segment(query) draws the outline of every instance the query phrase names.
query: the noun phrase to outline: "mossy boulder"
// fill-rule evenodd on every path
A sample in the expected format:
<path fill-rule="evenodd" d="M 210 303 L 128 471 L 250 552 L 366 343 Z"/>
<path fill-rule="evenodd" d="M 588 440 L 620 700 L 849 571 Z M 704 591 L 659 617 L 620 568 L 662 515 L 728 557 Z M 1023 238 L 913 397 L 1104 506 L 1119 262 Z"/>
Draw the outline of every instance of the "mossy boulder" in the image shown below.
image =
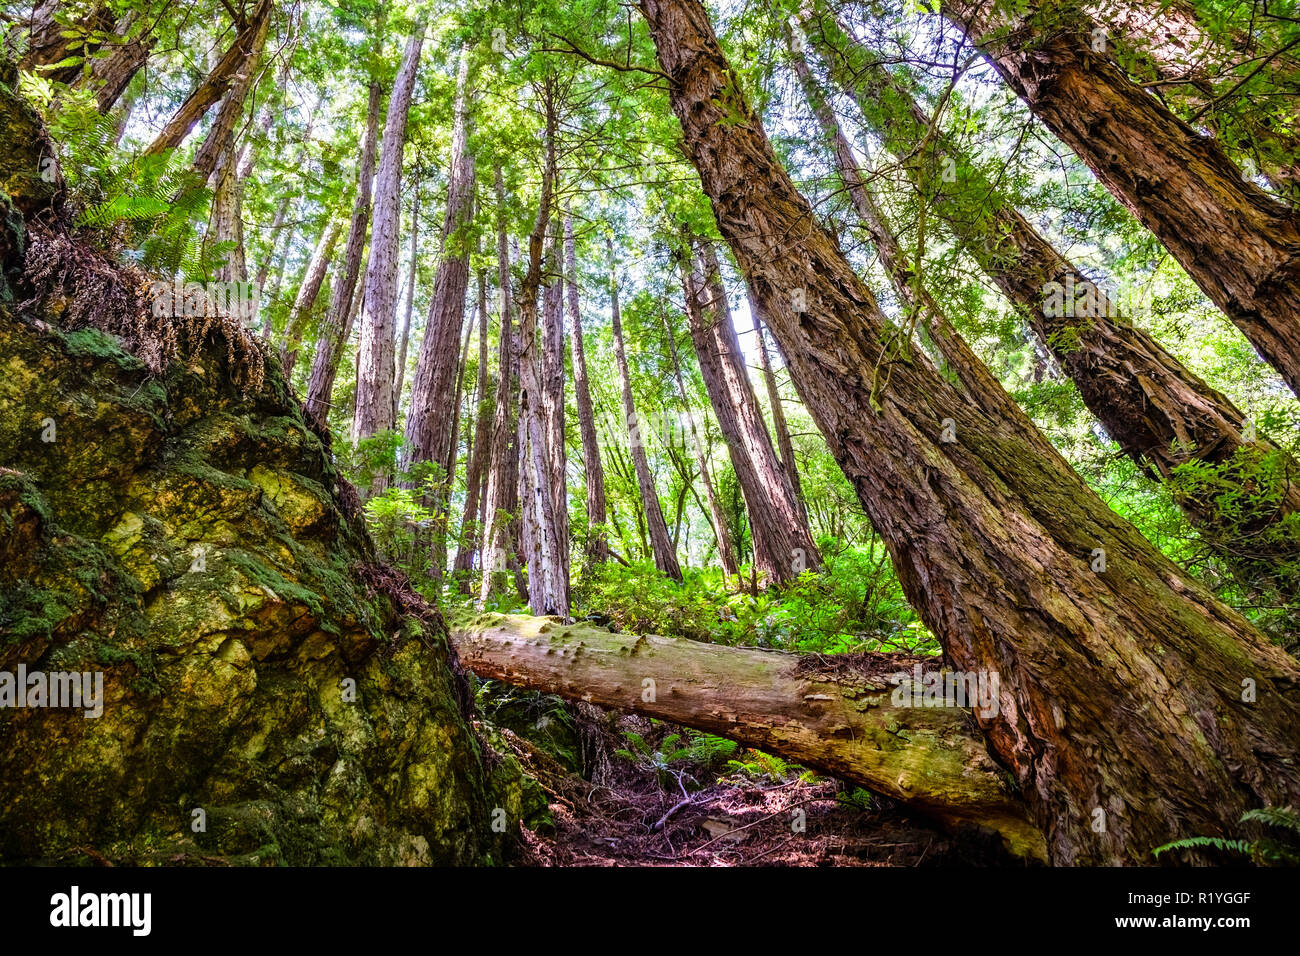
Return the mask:
<path fill-rule="evenodd" d="M 272 363 L 264 383 L 247 395 L 232 385 L 226 347 L 214 344 L 157 378 L 106 334 L 92 330 L 64 333 L 0 309 L 0 670 L 102 672 L 103 712 L 97 719 L 70 708 L 0 708 L 0 860 L 84 862 L 93 859 L 143 863 L 229 861 L 251 864 L 468 864 L 499 861 L 506 850 L 498 806 L 512 831 L 525 807 L 521 779 L 485 748 L 463 712 L 445 629 L 436 612 L 412 617 L 375 581 L 373 548 L 318 437 Z"/>

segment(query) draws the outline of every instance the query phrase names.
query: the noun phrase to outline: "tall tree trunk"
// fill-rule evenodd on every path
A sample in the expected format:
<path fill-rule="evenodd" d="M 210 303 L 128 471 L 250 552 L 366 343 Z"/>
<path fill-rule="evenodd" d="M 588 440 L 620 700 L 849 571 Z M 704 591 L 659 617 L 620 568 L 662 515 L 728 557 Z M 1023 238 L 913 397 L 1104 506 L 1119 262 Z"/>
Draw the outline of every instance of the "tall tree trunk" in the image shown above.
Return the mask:
<path fill-rule="evenodd" d="M 95 7 L 87 14 L 63 0 L 36 0 L 30 17 L 27 49 L 19 61 L 21 69 L 35 72 L 43 78 L 75 87 L 85 86 L 94 89 L 100 112 L 105 114 L 113 107 L 146 60 L 157 38 L 141 32 L 127 40 L 140 18 L 136 11 L 129 10 L 118 20 L 109 4 Z M 74 17 L 80 32 L 55 19 L 63 6 Z M 56 65 L 75 57 L 80 61 L 60 66 Z M 102 41 L 99 37 L 110 35 L 118 39 Z M 85 43 L 74 51 L 72 47 L 74 42 Z"/>
<path fill-rule="evenodd" d="M 1055 864 L 1148 863 L 1153 848 L 1187 833 L 1230 834 L 1249 806 L 1290 804 L 1300 797 L 1300 769 L 1294 761 L 1294 727 L 1300 715 L 1300 666 L 1163 556 L 1093 493 L 996 385 L 968 398 L 893 332 L 878 305 L 781 167 L 697 0 L 642 0 L 660 63 L 669 78 L 671 103 L 723 236 L 732 247 L 791 366 L 792 379 L 890 552 L 905 591 L 960 672 L 999 676 L 997 715 L 973 714 L 995 754 L 1013 773 L 1045 834 Z M 804 288 L 803 301 L 792 302 L 789 289 Z"/>
<path fill-rule="evenodd" d="M 291 379 L 304 329 L 313 311 L 326 275 L 333 257 L 334 249 L 342 229 L 342 221 L 331 214 L 314 248 L 305 271 L 286 325 L 284 344 L 281 353 L 283 369 L 287 381 Z M 320 334 L 326 334 L 323 327 Z"/>
<path fill-rule="evenodd" d="M 1261 50 L 1251 34 L 1206 27 L 1193 4 L 1174 0 L 1109 0 L 1084 6 L 1086 13 L 1111 30 L 1107 41 L 1117 43 L 1123 54 L 1116 60 L 1140 87 L 1159 85 L 1158 95 L 1181 119 L 1205 125 L 1238 154 L 1244 153 L 1255 168 L 1265 174 L 1275 189 L 1294 204 L 1300 199 L 1300 133 L 1284 119 L 1285 112 L 1266 108 L 1260 93 L 1260 80 L 1268 83 L 1265 92 L 1283 93 L 1294 88 L 1298 54 L 1282 50 Z M 1216 85 L 1209 63 L 1222 72 L 1222 82 Z M 1234 60 L 1241 66 L 1239 74 L 1230 69 Z"/>
<path fill-rule="evenodd" d="M 766 391 L 772 412 L 773 426 L 782 465 L 787 473 L 796 496 L 802 505 L 803 492 L 794 453 L 792 440 L 785 414 L 766 339 L 764 326 L 756 309 L 751 302 L 751 314 L 758 346 Z"/>
<path fill-rule="evenodd" d="M 570 330 L 570 345 L 575 397 L 583 452 L 586 494 L 586 507 L 589 531 L 585 547 L 585 559 L 588 568 L 608 560 L 609 550 L 605 527 L 607 520 L 607 508 L 604 473 L 587 370 L 581 318 L 580 297 L 575 244 L 571 214 L 566 208 L 564 226 L 565 279 Z"/>
<path fill-rule="evenodd" d="M 464 665 L 483 677 L 670 722 L 736 740 L 896 799 L 958 830 L 970 825 L 994 829 L 1010 852 L 1039 861 L 1045 857 L 1043 837 L 958 707 L 907 706 L 921 689 L 915 682 L 916 658 L 882 655 L 837 655 L 840 667 L 828 667 L 823 658 L 646 635 L 613 634 L 589 625 L 567 625 L 523 615 L 490 615 L 451 621 L 451 638 Z M 922 664 L 922 682 L 938 680 L 934 660 Z"/>
<path fill-rule="evenodd" d="M 1092 169 L 1098 178 L 1165 246 L 1213 302 L 1233 321 L 1266 361 L 1278 371 L 1293 391 L 1300 395 L 1300 314 L 1295 305 L 1300 288 L 1300 219 L 1295 211 L 1244 179 L 1214 140 L 1200 135 L 1125 76 L 1111 57 L 1093 52 L 1088 41 L 1096 23 L 1053 0 L 1031 2 L 1023 14 L 1013 16 L 992 0 L 944 0 L 942 11 L 977 43 L 997 70 L 1037 116 Z"/>
<path fill-rule="evenodd" d="M 562 265 L 559 220 L 553 222 L 547 257 L 550 282 L 545 291 L 543 302 L 542 355 L 542 408 L 550 469 L 547 484 L 551 492 L 558 539 L 565 544 L 559 554 L 560 572 L 566 584 L 570 578 L 569 542 L 570 538 L 568 507 L 565 391 L 564 294 L 564 277 Z"/>
<path fill-rule="evenodd" d="M 735 550 L 725 516 L 720 504 L 709 467 L 707 451 L 696 424 L 672 328 L 665 314 L 663 322 L 678 388 L 691 437 L 695 458 L 705 490 L 709 518 L 715 535 L 720 563 L 725 576 L 739 576 L 739 567 Z"/>
<path fill-rule="evenodd" d="M 432 461 L 444 465 L 454 459 L 457 438 L 452 418 L 446 414 L 447 404 L 458 384 L 457 345 L 461 340 L 469 273 L 470 242 L 468 232 L 473 216 L 475 192 L 475 161 L 469 149 L 469 47 L 464 47 L 460 56 L 446 208 L 440 244 L 440 253 L 429 310 L 412 387 L 410 411 L 406 423 L 406 453 L 410 462 Z M 453 468 L 447 467 L 427 506 L 443 517 L 437 522 L 433 540 L 432 562 L 439 578 L 446 564 L 446 522 Z"/>
<path fill-rule="evenodd" d="M 473 449 L 467 465 L 465 506 L 462 514 L 460 539 L 453 565 L 454 572 L 460 572 L 458 586 L 463 593 L 469 594 L 469 575 L 482 533 L 481 520 L 481 502 L 484 498 L 485 476 L 492 467 L 491 456 L 492 417 L 489 412 L 488 396 L 489 386 L 487 341 L 488 329 L 487 276 L 485 271 L 480 270 L 477 279 L 479 347 Z"/>
<path fill-rule="evenodd" d="M 822 562 L 787 474 L 780 464 L 751 385 L 727 301 L 716 252 L 709 243 L 699 243 L 694 264 L 682 268 L 688 317 L 700 369 L 746 503 L 753 539 L 756 570 L 772 583 L 784 584 L 796 579 L 803 570 L 818 570 Z"/>
<path fill-rule="evenodd" d="M 352 437 L 354 443 L 394 427 L 396 419 L 394 353 L 394 328 L 400 218 L 400 178 L 409 111 L 426 28 L 425 20 L 418 20 L 408 40 L 389 101 L 383 136 L 383 148 L 374 190 L 372 235 L 361 318 L 361 337 L 358 355 L 358 385 Z M 378 492 L 388 485 L 388 475 L 378 475 L 370 490 Z"/>
<path fill-rule="evenodd" d="M 858 102 L 872 127 L 895 155 L 906 156 L 932 136 L 938 152 L 962 166 L 961 183 L 947 186 L 916 163 L 902 163 L 920 192 L 935 199 L 931 205 L 1008 299 L 1024 315 L 1036 336 L 1077 386 L 1085 404 L 1134 462 L 1157 481 L 1174 479 L 1183 465 L 1200 462 L 1221 468 L 1226 479 L 1255 489 L 1231 514 L 1217 504 L 1217 492 L 1178 482 L 1176 500 L 1207 542 L 1247 585 L 1273 587 L 1288 601 L 1300 588 L 1300 532 L 1288 518 L 1300 509 L 1300 467 L 1289 455 L 1256 433 L 1231 401 L 1183 366 L 1143 330 L 1135 326 L 1101 288 L 1063 257 L 999 192 L 950 138 L 935 129 L 918 102 L 852 39 L 843 26 L 825 17 L 809 31 L 814 45 L 823 52 L 833 75 Z M 928 293 L 867 187 L 847 139 L 800 54 L 791 59 L 825 135 L 852 202 L 903 302 L 920 314 L 941 349 L 955 342 L 937 304 Z M 960 369 L 968 363 L 959 355 L 950 360 Z"/>
<path fill-rule="evenodd" d="M 534 614 L 554 614 L 567 618 L 569 610 L 569 582 L 563 576 L 562 549 L 567 549 L 567 541 L 561 540 L 551 484 L 550 448 L 547 438 L 541 364 L 537 343 L 539 300 L 543 272 L 542 265 L 556 172 L 556 131 L 558 126 L 552 84 L 547 83 L 542 96 L 546 119 L 543 174 L 537 214 L 529 237 L 527 269 L 520 292 L 520 372 L 519 433 L 521 536 L 528 567 L 529 604 Z"/>
<path fill-rule="evenodd" d="M 518 576 L 519 560 L 518 523 L 518 495 L 519 451 L 517 440 L 518 425 L 516 399 L 519 393 L 519 341 L 513 325 L 505 191 L 500 165 L 494 170 L 498 233 L 497 237 L 499 325 L 499 372 L 492 427 L 491 448 L 485 493 L 486 509 L 480 562 L 482 570 L 479 603 L 483 606 L 495 591 L 495 571 L 510 569 Z"/>
<path fill-rule="evenodd" d="M 273 0 L 261 0 L 250 16 L 239 25 L 236 37 L 226 52 L 172 117 L 144 153 L 150 155 L 177 148 L 213 105 L 220 101 L 238 84 L 251 84 L 256 62 L 264 45 L 274 5 Z M 233 129 L 234 119 L 229 119 L 229 126 Z"/>
<path fill-rule="evenodd" d="M 629 447 L 642 504 L 649 538 L 649 547 L 656 566 L 661 572 L 678 581 L 682 581 L 682 573 L 669 535 L 645 449 L 645 435 L 639 423 L 631 386 L 631 380 L 621 322 L 616 265 L 611 241 L 609 245 L 612 322 L 616 361 L 619 373 L 625 424 L 629 435 Z"/>
<path fill-rule="evenodd" d="M 405 377 L 417 274 L 418 270 L 418 241 L 419 233 L 418 220 L 420 200 L 418 178 L 414 184 L 411 213 L 411 232 L 409 252 L 410 264 L 407 279 L 403 320 L 398 339 L 398 351 L 394 389 L 396 400 L 400 403 Z"/>
<path fill-rule="evenodd" d="M 216 185 L 211 202 L 209 230 L 204 245 L 230 243 L 224 265 L 217 270 L 217 279 L 226 282 L 243 282 L 247 280 L 247 270 L 243 226 L 242 183 L 237 174 L 236 153 L 232 139 L 228 139 L 221 154 L 216 172 Z"/>
<path fill-rule="evenodd" d="M 330 305 L 321 327 L 305 400 L 306 412 L 322 424 L 327 420 L 340 353 L 350 334 L 352 325 L 352 309 L 359 285 L 370 220 L 374 172 L 378 149 L 379 119 L 383 96 L 382 86 L 373 79 L 369 85 L 366 129 L 362 144 L 355 198 L 345 245 L 343 267 L 334 286 Z"/>

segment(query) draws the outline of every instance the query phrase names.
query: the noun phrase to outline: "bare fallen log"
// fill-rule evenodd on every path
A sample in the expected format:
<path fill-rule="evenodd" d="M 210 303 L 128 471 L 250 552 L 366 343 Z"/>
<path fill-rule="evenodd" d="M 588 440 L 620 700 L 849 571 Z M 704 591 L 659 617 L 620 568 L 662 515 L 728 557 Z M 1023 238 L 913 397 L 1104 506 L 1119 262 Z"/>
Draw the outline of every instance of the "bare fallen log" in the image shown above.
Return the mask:
<path fill-rule="evenodd" d="M 1009 852 L 1028 859 L 1045 860 L 1044 840 L 1006 774 L 992 760 L 966 709 L 952 706 L 913 706 L 912 677 L 895 680 L 889 675 L 911 671 L 917 659 L 882 655 L 807 656 L 644 635 L 615 634 L 587 624 L 566 625 L 556 618 L 485 614 L 450 621 L 452 640 L 465 666 L 480 675 L 539 691 L 664 720 L 727 738 L 792 760 L 901 801 L 955 831 L 971 827 L 996 831 Z"/>

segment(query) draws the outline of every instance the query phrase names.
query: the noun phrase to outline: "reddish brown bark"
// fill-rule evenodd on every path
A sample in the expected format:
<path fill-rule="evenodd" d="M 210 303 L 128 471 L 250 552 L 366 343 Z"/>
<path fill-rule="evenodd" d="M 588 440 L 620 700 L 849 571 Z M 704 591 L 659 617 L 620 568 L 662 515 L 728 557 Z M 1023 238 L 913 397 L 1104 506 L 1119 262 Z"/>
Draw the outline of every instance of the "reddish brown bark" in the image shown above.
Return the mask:
<path fill-rule="evenodd" d="M 237 83 L 250 82 L 256 61 L 264 44 L 274 6 L 273 0 L 261 0 L 248 18 L 239 24 L 235 39 L 217 64 L 189 96 L 146 150 L 146 155 L 156 154 L 179 146 L 212 106 L 222 100 Z"/>
<path fill-rule="evenodd" d="M 400 180 L 409 111 L 427 24 L 421 18 L 409 37 L 391 94 L 384 129 L 382 155 L 374 189 L 372 233 L 360 324 L 361 339 L 357 357 L 358 381 L 352 439 L 356 442 L 393 427 L 396 420 L 394 342 L 394 331 L 398 252 Z M 381 490 L 387 483 L 386 475 L 377 476 L 372 490 Z"/>
<path fill-rule="evenodd" d="M 1036 1 L 1014 17 L 992 0 L 944 0 L 942 13 L 965 30 L 1030 109 L 1093 170 L 1098 179 L 1161 241 L 1203 291 L 1226 314 L 1298 395 L 1300 391 L 1300 312 L 1295 305 L 1300 286 L 1300 220 L 1294 210 L 1245 180 L 1215 140 L 1200 135 L 1148 93 L 1132 83 L 1109 55 L 1094 53 L 1089 42 L 1096 22 L 1057 3 Z"/>
<path fill-rule="evenodd" d="M 745 500 L 752 535 L 756 568 L 768 581 L 783 584 L 794 580 L 804 570 L 818 570 L 822 562 L 790 479 L 778 459 L 746 371 L 746 366 L 727 302 L 716 254 L 710 244 L 700 243 L 692 268 L 683 270 L 688 319 L 703 378 Z"/>
<path fill-rule="evenodd" d="M 587 369 L 582 326 L 576 252 L 571 214 L 566 210 L 564 221 L 565 280 L 567 306 L 570 328 L 570 345 L 575 397 L 584 462 L 588 535 L 584 551 L 588 566 L 608 560 L 609 552 L 606 532 L 607 510 L 604 470 L 601 458 Z"/>
<path fill-rule="evenodd" d="M 373 80 L 369 86 L 366 128 L 362 144 L 355 198 L 344 250 L 344 264 L 333 290 L 330 306 L 322 323 L 305 400 L 306 411 L 319 422 L 325 423 L 336 376 L 339 355 L 351 332 L 353 305 L 359 286 L 371 210 L 372 184 L 378 147 L 379 120 L 383 97 L 382 86 Z"/>
<path fill-rule="evenodd" d="M 703 7 L 695 0 L 642 0 L 683 138 L 719 224 L 791 365 L 792 379 L 894 560 L 903 587 L 959 671 L 1000 675 L 998 715 L 975 715 L 996 757 L 1012 770 L 1045 835 L 1054 863 L 1150 863 L 1152 848 L 1188 833 L 1231 833 L 1245 808 L 1300 799 L 1300 770 L 1294 761 L 1294 726 L 1300 715 L 1300 667 L 1163 556 L 1093 494 L 995 385 L 966 397 L 922 354 L 901 346 L 876 302 L 782 168 L 718 44 Z M 791 288 L 805 288 L 802 312 L 790 301 Z M 1242 700 L 1247 678 L 1258 691 L 1252 702 Z"/>
<path fill-rule="evenodd" d="M 682 573 L 664 517 L 645 449 L 645 433 L 640 424 L 631 387 L 631 379 L 621 321 L 617 271 L 611 243 L 609 247 L 610 259 L 610 287 L 612 322 L 616 361 L 619 374 L 624 421 L 629 437 L 629 448 L 641 501 L 650 551 L 656 566 L 661 572 L 678 581 L 682 581 Z"/>

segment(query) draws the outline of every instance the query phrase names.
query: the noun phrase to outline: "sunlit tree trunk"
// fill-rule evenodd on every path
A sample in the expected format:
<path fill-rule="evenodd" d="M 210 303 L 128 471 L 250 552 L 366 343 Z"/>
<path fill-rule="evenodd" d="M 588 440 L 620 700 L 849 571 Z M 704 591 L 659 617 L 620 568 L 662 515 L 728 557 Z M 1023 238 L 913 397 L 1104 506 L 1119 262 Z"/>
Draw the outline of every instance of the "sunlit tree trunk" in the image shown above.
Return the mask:
<path fill-rule="evenodd" d="M 584 462 L 588 535 L 585 547 L 585 556 L 588 566 L 603 562 L 609 558 L 608 540 L 606 535 L 607 509 L 604 470 L 601 458 L 587 368 L 581 316 L 579 282 L 577 272 L 576 248 L 571 216 L 566 209 L 564 220 L 565 278 L 570 331 L 570 345 L 575 397 Z"/>
<path fill-rule="evenodd" d="M 1300 288 L 1300 219 L 1295 211 L 1246 180 L 1216 142 L 1190 128 L 1147 92 L 1134 85 L 1106 53 L 1094 51 L 1090 41 L 1097 23 L 1057 2 L 1036 0 L 1014 16 L 993 0 L 944 0 L 941 11 L 973 39 L 1013 90 L 1046 125 L 1090 167 L 1098 178 L 1165 246 L 1212 301 L 1233 321 L 1265 360 L 1277 370 L 1295 393 L 1300 394 L 1300 311 L 1295 307 Z"/>
<path fill-rule="evenodd" d="M 321 423 L 326 421 L 336 376 L 339 356 L 351 332 L 353 305 L 359 288 L 371 211 L 373 179 L 378 148 L 379 120 L 383 97 L 382 86 L 373 79 L 369 86 L 366 130 L 362 144 L 355 198 L 344 249 L 343 267 L 335 283 L 329 308 L 322 323 L 306 395 L 305 405 L 308 413 Z"/>
<path fill-rule="evenodd" d="M 781 167 L 697 0 L 642 0 L 689 155 L 723 234 L 748 278 L 789 363 L 793 382 L 890 551 L 903 588 L 960 672 L 999 676 L 997 714 L 973 713 L 996 757 L 1012 771 L 1045 834 L 1050 858 L 1058 864 L 1150 863 L 1152 848 L 1189 833 L 1229 834 L 1249 806 L 1291 804 L 1300 797 L 1300 769 L 1294 761 L 1294 727 L 1300 716 L 1300 666 L 1161 554 L 1094 494 L 997 387 L 966 397 L 927 358 L 896 337 L 872 295 Z"/>
<path fill-rule="evenodd" d="M 251 84 L 257 61 L 264 46 L 274 5 L 272 0 L 261 0 L 248 17 L 238 25 L 238 31 L 234 40 L 226 52 L 176 112 L 146 150 L 147 155 L 156 154 L 179 146 L 212 106 L 219 102 L 238 86 L 244 86 L 246 96 L 247 86 Z M 234 121 L 228 118 L 231 129 Z"/>
<path fill-rule="evenodd" d="M 514 572 L 518 583 L 520 558 L 518 500 L 519 449 L 517 439 L 518 424 L 516 399 L 519 394 L 519 340 L 513 323 L 505 190 L 501 169 L 498 165 L 494 174 L 497 205 L 497 236 L 499 331 L 499 369 L 491 436 L 491 448 L 485 492 L 486 508 L 480 561 L 482 570 L 479 595 L 480 605 L 485 604 L 494 592 L 496 572 L 509 569 Z"/>
<path fill-rule="evenodd" d="M 778 459 L 746 371 L 746 366 L 727 302 L 716 253 L 708 243 L 698 243 L 694 263 L 683 271 L 688 319 L 703 378 L 745 499 L 754 545 L 755 562 L 758 572 L 774 583 L 788 583 L 806 569 L 817 570 L 822 563 L 789 478 Z"/>
<path fill-rule="evenodd" d="M 678 581 L 682 581 L 682 573 L 666 524 L 645 448 L 646 434 L 639 421 L 631 386 L 631 378 L 622 328 L 618 291 L 618 278 L 611 244 L 610 249 L 610 288 L 613 332 L 616 362 L 619 374 L 625 424 L 629 438 L 629 447 L 642 504 L 650 550 L 656 566 L 661 572 Z"/>
<path fill-rule="evenodd" d="M 480 270 L 477 277 L 478 327 L 479 344 L 473 449 L 468 461 L 466 479 L 466 498 L 460 526 L 460 541 L 453 565 L 454 571 L 460 572 L 458 585 L 464 593 L 469 593 L 469 574 L 482 532 L 480 502 L 484 499 L 485 477 L 492 466 L 490 458 L 491 452 L 492 414 L 488 399 L 489 387 L 487 342 L 488 328 L 487 276 L 485 271 Z"/>
<path fill-rule="evenodd" d="M 426 26 L 421 18 L 409 37 L 390 98 L 383 136 L 383 147 L 374 189 L 372 234 L 361 316 L 357 393 L 352 438 L 355 443 L 394 426 L 396 419 L 394 353 L 394 329 L 400 219 L 400 180 L 408 117 Z M 377 475 L 370 491 L 380 491 L 388 484 L 388 475 Z"/>
<path fill-rule="evenodd" d="M 1256 490 L 1230 514 L 1218 505 L 1218 490 L 1200 492 L 1180 484 L 1176 499 L 1211 548 L 1249 584 L 1274 588 L 1288 601 L 1300 585 L 1300 533 L 1287 518 L 1300 510 L 1300 466 L 1256 430 L 1230 400 L 1192 373 L 1128 318 L 1104 290 L 1063 257 L 999 192 L 959 147 L 940 131 L 933 132 L 936 151 L 963 169 L 956 183 L 948 184 L 916 162 L 902 163 L 918 189 L 935 200 L 930 204 L 1018 311 L 1078 388 L 1084 403 L 1132 460 L 1158 481 L 1174 479 L 1180 466 L 1201 462 L 1222 468 L 1224 480 L 1246 482 Z M 909 92 L 828 16 L 810 30 L 812 41 L 890 150 L 902 157 L 930 135 L 930 119 Z M 942 352 L 955 344 L 947 323 L 890 228 L 866 184 L 847 139 L 800 54 L 791 58 L 854 206 L 902 300 L 919 314 Z M 956 368 L 969 365 L 960 354 L 951 359 Z"/>
<path fill-rule="evenodd" d="M 567 468 L 565 388 L 564 288 L 559 221 L 553 223 L 547 252 L 549 284 L 543 296 L 542 329 L 542 409 L 550 468 L 547 484 L 553 499 L 553 510 L 557 539 L 564 544 L 558 555 L 561 576 L 568 583 L 570 576 Z"/>

